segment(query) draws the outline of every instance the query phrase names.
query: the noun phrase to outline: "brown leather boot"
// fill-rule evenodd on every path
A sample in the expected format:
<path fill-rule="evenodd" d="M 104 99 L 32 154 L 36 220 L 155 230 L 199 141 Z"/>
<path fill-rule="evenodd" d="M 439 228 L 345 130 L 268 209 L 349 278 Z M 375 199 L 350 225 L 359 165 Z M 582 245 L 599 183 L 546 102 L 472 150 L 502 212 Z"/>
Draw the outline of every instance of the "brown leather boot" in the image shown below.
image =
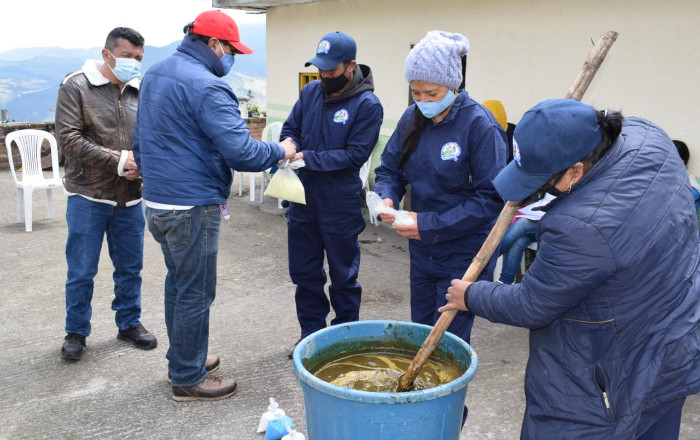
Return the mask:
<path fill-rule="evenodd" d="M 231 379 L 222 379 L 213 375 L 209 375 L 201 382 L 195 385 L 183 387 L 172 386 L 172 396 L 175 401 L 183 402 L 186 401 L 211 401 L 220 400 L 232 396 L 237 390 L 237 383 Z"/>

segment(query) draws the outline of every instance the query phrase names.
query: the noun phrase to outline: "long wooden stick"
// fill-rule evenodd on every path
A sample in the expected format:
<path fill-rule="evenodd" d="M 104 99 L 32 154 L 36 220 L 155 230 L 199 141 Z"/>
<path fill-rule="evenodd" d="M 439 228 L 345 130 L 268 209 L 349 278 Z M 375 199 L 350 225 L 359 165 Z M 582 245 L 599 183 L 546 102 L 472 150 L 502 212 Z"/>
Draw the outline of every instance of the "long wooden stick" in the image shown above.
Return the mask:
<path fill-rule="evenodd" d="M 505 233 L 518 209 L 520 202 L 508 201 L 502 210 L 497 221 L 478 253 L 471 263 L 462 279 L 466 281 L 474 282 L 488 263 Z M 396 391 L 403 392 L 412 389 L 414 381 L 433 352 L 458 311 L 451 311 L 443 312 L 405 373 L 399 379 Z M 566 97 L 571 99 L 580 100 L 587 89 L 612 45 L 617 38 L 618 34 L 612 30 L 603 34 L 590 53 L 572 87 Z"/>
<path fill-rule="evenodd" d="M 602 35 L 593 48 L 583 66 L 574 83 L 565 97 L 580 101 L 603 62 L 610 48 L 614 43 L 618 37 L 618 33 L 613 31 L 608 31 Z"/>

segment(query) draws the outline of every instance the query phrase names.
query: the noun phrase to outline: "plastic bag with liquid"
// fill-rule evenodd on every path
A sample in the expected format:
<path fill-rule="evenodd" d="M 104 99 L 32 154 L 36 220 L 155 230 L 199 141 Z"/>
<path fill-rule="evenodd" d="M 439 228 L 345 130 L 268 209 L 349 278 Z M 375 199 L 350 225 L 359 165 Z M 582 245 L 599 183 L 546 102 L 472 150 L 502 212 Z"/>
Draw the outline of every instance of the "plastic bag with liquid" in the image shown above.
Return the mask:
<path fill-rule="evenodd" d="M 278 166 L 278 170 L 273 175 L 264 193 L 264 195 L 302 204 L 306 204 L 305 195 L 305 191 L 302 183 L 298 175 L 293 171 L 306 165 L 302 159 L 290 163 L 286 162 Z"/>
<path fill-rule="evenodd" d="M 414 223 L 414 219 L 408 213 L 408 211 L 402 210 L 396 210 L 386 206 L 379 195 L 372 191 L 368 191 L 366 197 L 366 202 L 369 212 L 370 222 L 375 225 L 378 225 L 382 221 L 378 218 L 380 214 L 392 214 L 395 216 L 395 220 L 393 224 L 400 225 L 409 225 Z"/>

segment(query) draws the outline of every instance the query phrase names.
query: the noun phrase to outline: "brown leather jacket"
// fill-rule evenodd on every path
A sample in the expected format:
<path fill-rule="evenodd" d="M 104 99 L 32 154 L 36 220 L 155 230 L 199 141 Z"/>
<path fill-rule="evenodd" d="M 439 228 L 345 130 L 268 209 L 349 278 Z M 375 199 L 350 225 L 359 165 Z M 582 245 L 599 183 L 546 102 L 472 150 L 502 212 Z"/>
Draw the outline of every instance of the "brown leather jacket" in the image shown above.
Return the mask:
<path fill-rule="evenodd" d="M 82 70 L 68 75 L 60 85 L 56 109 L 55 130 L 59 146 L 65 157 L 65 167 L 64 186 L 68 192 L 80 194 L 92 198 L 116 202 L 118 206 L 125 206 L 128 202 L 140 199 L 142 183 L 141 179 L 130 181 L 118 175 L 118 167 L 122 150 L 132 150 L 134 130 L 137 110 L 139 79 L 132 80 L 121 89 L 107 80 L 99 71 L 100 62 L 87 61 Z"/>

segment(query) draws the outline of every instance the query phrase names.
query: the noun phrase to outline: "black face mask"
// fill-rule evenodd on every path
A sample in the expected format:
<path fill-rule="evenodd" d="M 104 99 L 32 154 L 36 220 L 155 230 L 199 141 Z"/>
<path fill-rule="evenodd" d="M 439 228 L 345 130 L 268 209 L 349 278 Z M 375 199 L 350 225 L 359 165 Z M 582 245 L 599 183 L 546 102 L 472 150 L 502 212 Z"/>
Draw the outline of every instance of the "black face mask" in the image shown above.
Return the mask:
<path fill-rule="evenodd" d="M 348 64 L 343 72 L 339 76 L 332 78 L 321 78 L 322 84 L 325 91 L 330 94 L 335 93 L 342 89 L 348 83 L 349 79 L 344 75 L 350 65 Z"/>
<path fill-rule="evenodd" d="M 545 194 L 548 193 L 553 196 L 558 197 L 566 192 L 558 189 L 554 186 L 561 178 L 560 176 L 553 184 L 547 183 L 542 186 L 521 203 L 528 205 L 532 203 L 536 202 L 544 198 Z"/>

